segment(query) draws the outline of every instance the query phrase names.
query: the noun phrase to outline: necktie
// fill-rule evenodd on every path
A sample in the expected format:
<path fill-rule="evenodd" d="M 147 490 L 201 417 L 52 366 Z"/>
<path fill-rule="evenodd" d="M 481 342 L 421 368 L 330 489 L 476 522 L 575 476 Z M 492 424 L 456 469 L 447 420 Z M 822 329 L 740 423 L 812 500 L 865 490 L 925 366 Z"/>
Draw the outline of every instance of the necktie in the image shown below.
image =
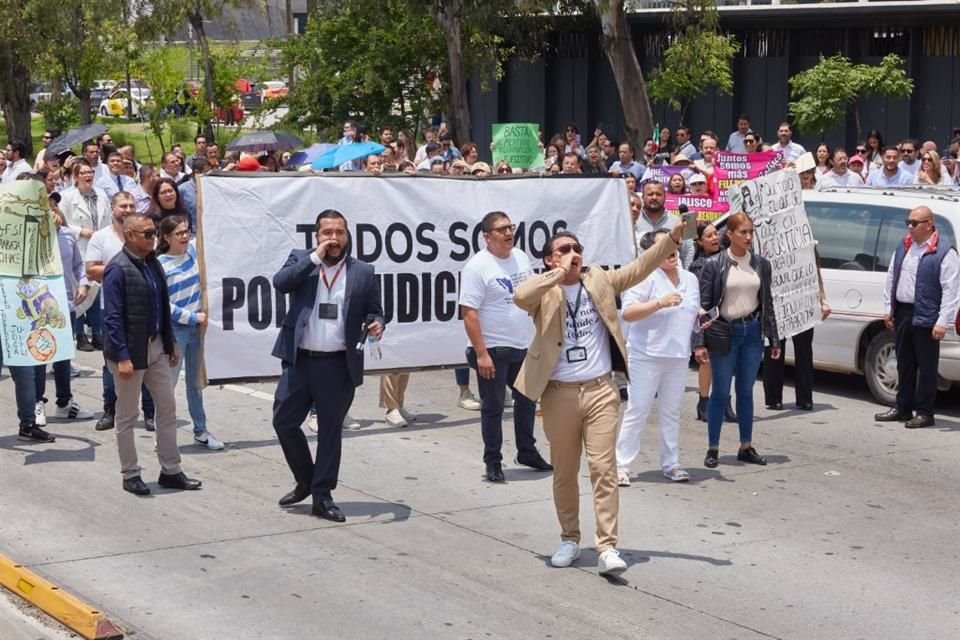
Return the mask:
<path fill-rule="evenodd" d="M 119 191 L 123 191 L 123 185 L 122 187 L 121 177 L 118 175 L 116 178 L 118 189 Z"/>

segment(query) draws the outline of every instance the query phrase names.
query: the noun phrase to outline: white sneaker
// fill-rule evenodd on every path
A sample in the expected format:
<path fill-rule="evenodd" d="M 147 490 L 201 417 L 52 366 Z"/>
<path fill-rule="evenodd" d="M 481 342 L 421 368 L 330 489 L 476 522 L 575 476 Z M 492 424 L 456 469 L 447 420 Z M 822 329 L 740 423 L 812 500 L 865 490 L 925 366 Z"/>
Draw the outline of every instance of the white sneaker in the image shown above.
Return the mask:
<path fill-rule="evenodd" d="M 623 470 L 618 470 L 618 487 L 630 487 L 631 481 L 628 472 Z"/>
<path fill-rule="evenodd" d="M 458 406 L 463 409 L 473 411 L 481 411 L 481 404 L 470 391 L 461 393 L 458 403 Z"/>
<path fill-rule="evenodd" d="M 346 414 L 342 423 L 342 429 L 359 429 L 361 426 L 360 422 L 353 417 L 349 414 Z M 317 431 L 316 420 L 311 425 L 311 430 Z"/>
<path fill-rule="evenodd" d="M 76 367 L 72 365 L 71 364 L 70 371 L 70 377 L 79 377 L 80 373 L 80 370 Z"/>
<path fill-rule="evenodd" d="M 41 427 L 47 425 L 47 421 L 45 411 L 45 403 L 42 401 L 37 401 L 35 407 L 35 425 Z"/>
<path fill-rule="evenodd" d="M 93 418 L 94 414 L 91 412 L 82 408 L 72 397 L 67 405 L 63 407 L 57 406 L 55 414 L 56 418 L 75 419 L 79 419 L 84 420 Z"/>
<path fill-rule="evenodd" d="M 618 575 L 626 571 L 627 567 L 626 563 L 620 557 L 619 552 L 615 549 L 611 548 L 600 554 L 598 562 L 598 573 L 601 575 Z"/>
<path fill-rule="evenodd" d="M 401 412 L 398 410 L 393 410 L 385 412 L 385 421 L 389 426 L 396 427 L 406 427 L 408 424 Z"/>
<path fill-rule="evenodd" d="M 569 567 L 573 562 L 579 558 L 581 553 L 579 545 L 575 542 L 568 540 L 562 542 L 558 550 L 553 555 L 550 561 L 552 566 L 558 568 Z"/>
<path fill-rule="evenodd" d="M 224 449 L 224 444 L 216 439 L 216 438 L 206 430 L 199 435 L 194 434 L 194 440 L 195 444 L 205 447 L 211 450 L 220 450 Z"/>
<path fill-rule="evenodd" d="M 400 408 L 399 410 L 404 419 L 408 422 L 413 422 L 417 420 L 417 414 L 413 412 L 408 411 L 404 408 Z"/>

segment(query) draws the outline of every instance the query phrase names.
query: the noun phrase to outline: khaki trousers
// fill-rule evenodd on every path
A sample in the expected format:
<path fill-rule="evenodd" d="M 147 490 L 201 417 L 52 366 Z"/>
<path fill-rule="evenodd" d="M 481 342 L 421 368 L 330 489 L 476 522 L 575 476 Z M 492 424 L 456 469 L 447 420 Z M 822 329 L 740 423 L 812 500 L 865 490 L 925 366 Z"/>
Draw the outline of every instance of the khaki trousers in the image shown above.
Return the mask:
<path fill-rule="evenodd" d="M 138 403 L 142 384 L 146 386 L 154 400 L 155 410 L 157 457 L 163 474 L 176 474 L 181 472 L 181 458 L 177 444 L 176 412 L 175 399 L 170 369 L 169 356 L 163 352 L 163 340 L 158 336 L 148 342 L 148 368 L 134 371 L 132 377 L 124 379 L 117 375 L 117 363 L 107 360 L 107 366 L 115 381 L 117 400 L 115 410 L 115 421 L 116 437 L 123 478 L 127 479 L 141 475 L 141 469 L 138 464 L 134 428 L 139 416 Z"/>
<path fill-rule="evenodd" d="M 379 406 L 387 411 L 398 410 L 404 406 L 405 393 L 410 377 L 410 373 L 402 373 L 400 374 L 385 374 L 380 377 L 379 400 Z"/>
<path fill-rule="evenodd" d="M 608 375 L 589 381 L 574 383 L 550 381 L 541 397 L 544 432 L 550 444 L 551 462 L 553 466 L 553 490 L 555 506 L 561 528 L 561 538 L 579 543 L 581 538 L 579 522 L 579 486 L 578 479 L 582 447 L 585 447 L 591 482 L 596 520 L 596 548 L 600 553 L 617 545 L 618 531 L 619 496 L 616 469 L 616 447 L 620 400 L 618 390 Z"/>

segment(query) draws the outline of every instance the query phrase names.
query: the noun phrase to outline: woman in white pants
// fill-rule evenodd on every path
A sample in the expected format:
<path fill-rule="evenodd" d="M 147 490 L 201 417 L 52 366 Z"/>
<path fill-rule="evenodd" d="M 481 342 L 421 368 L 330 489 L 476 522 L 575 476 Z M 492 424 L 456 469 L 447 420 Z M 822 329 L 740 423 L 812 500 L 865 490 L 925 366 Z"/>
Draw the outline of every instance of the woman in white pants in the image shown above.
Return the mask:
<path fill-rule="evenodd" d="M 663 475 L 676 482 L 689 481 L 689 476 L 679 463 L 678 450 L 680 406 L 685 389 L 691 345 L 691 334 L 700 311 L 698 280 L 694 275 L 680 267 L 678 255 L 674 254 L 665 260 L 653 274 L 625 294 L 623 300 L 623 318 L 628 324 L 628 350 L 630 379 L 628 404 L 622 419 L 616 450 L 619 486 L 630 486 L 629 468 L 639 452 L 642 432 L 655 397 L 659 398 L 659 422 L 661 437 L 660 459 Z M 646 233 L 641 240 L 640 247 L 647 250 L 665 230 Z"/>

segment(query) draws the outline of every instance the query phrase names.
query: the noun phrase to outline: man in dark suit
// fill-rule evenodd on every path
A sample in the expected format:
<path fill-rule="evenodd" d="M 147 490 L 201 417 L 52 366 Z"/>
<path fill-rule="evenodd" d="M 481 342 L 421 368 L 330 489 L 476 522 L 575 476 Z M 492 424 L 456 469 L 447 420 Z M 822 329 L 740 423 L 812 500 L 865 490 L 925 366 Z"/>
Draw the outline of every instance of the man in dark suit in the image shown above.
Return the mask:
<path fill-rule="evenodd" d="M 374 267 L 349 257 L 350 243 L 346 220 L 340 212 L 329 209 L 321 212 L 316 219 L 316 250 L 293 250 L 285 264 L 273 279 L 274 286 L 280 294 L 293 293 L 292 305 L 283 322 L 272 354 L 282 360 L 282 372 L 275 396 L 273 421 L 283 452 L 296 480 L 296 488 L 279 500 L 280 506 L 290 506 L 313 495 L 313 515 L 338 522 L 345 522 L 345 517 L 330 495 L 337 484 L 341 454 L 343 419 L 363 378 L 363 352 L 355 350 L 366 322 L 370 336 L 380 338 L 384 325 L 379 285 L 374 276 Z M 306 438 L 300 427 L 314 403 L 318 406 L 317 418 L 318 424 L 316 461 L 312 460 Z"/>

